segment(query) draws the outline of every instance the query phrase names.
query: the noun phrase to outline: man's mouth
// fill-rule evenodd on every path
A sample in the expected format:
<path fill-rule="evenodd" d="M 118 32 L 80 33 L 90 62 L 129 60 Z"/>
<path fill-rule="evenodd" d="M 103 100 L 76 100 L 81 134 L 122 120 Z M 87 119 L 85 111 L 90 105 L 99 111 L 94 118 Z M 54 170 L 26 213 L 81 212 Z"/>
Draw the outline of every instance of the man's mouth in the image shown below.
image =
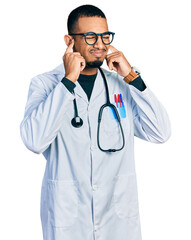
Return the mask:
<path fill-rule="evenodd" d="M 105 50 L 99 50 L 95 51 L 97 50 L 94 50 L 90 51 L 91 54 L 96 57 L 101 57 L 105 54 Z"/>

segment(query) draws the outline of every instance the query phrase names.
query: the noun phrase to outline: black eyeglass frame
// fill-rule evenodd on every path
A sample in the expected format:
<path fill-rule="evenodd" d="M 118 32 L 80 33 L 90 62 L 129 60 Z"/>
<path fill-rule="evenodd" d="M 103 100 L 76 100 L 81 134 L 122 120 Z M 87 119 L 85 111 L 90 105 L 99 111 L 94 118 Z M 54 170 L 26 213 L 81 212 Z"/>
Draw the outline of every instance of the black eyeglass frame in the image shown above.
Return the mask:
<path fill-rule="evenodd" d="M 92 45 L 96 44 L 97 41 L 99 36 L 101 36 L 101 37 L 103 44 L 107 45 L 111 44 L 114 38 L 115 33 L 113 32 L 107 31 L 109 32 L 100 33 L 90 32 L 85 33 L 71 34 L 68 35 L 73 35 L 75 36 L 76 35 L 80 35 L 84 36 L 85 40 L 85 41 L 88 45 Z M 89 34 L 95 34 L 96 36 L 96 40 L 93 44 L 89 44 L 86 39 L 86 36 Z M 112 41 L 111 39 L 110 43 L 105 43 L 103 39 L 103 35 L 107 35 L 105 34 L 112 34 Z"/>

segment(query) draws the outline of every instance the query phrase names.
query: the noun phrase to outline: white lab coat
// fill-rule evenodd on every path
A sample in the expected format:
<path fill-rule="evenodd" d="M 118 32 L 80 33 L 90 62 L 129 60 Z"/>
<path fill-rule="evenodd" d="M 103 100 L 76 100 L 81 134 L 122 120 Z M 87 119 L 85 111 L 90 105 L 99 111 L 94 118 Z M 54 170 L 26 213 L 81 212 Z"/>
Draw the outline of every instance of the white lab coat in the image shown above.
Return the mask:
<path fill-rule="evenodd" d="M 42 153 L 46 159 L 46 167 L 42 184 L 41 199 L 41 217 L 44 240 L 141 240 L 141 235 L 136 177 L 134 158 L 134 135 L 147 141 L 155 143 L 163 143 L 170 137 L 170 125 L 168 116 L 164 108 L 148 87 L 142 92 L 124 82 L 122 77 L 117 74 L 103 69 L 108 83 L 111 102 L 114 102 L 114 94 L 122 94 L 127 116 L 121 120 L 125 138 L 125 148 L 119 152 L 109 153 L 102 152 L 98 147 L 97 142 L 98 113 L 100 108 L 106 101 L 104 82 L 99 71 L 96 78 L 90 102 L 77 80 L 73 95 L 61 81 L 64 76 L 64 65 L 62 64 L 53 70 L 34 77 L 31 81 L 24 117 L 20 127 L 21 137 L 27 148 L 36 153 Z M 115 119 L 111 119 L 109 107 L 104 113 L 100 129 L 100 143 L 103 148 L 116 148 L 121 146 L 122 142 L 120 135 L 120 129 Z M 83 119 L 83 126 L 75 129 L 71 124 L 71 120 L 74 116 L 74 109 L 73 100 L 76 97 L 79 116 Z"/>

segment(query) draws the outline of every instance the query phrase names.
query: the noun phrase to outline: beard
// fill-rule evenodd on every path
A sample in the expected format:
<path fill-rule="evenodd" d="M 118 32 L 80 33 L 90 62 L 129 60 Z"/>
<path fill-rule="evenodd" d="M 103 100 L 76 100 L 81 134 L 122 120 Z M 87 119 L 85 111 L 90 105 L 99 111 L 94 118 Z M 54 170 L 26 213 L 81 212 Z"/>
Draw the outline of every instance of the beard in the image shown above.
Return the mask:
<path fill-rule="evenodd" d="M 95 60 L 97 61 L 86 62 L 86 66 L 89 68 L 99 68 L 103 63 L 103 61 Z"/>

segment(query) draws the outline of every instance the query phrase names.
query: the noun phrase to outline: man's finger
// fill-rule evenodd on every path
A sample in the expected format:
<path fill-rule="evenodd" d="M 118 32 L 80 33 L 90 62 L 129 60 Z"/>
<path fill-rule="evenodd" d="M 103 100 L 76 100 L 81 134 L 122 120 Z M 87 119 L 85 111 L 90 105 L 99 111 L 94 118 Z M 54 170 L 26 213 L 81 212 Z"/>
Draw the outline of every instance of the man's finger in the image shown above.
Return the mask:
<path fill-rule="evenodd" d="M 80 72 L 81 71 L 83 71 L 84 67 L 85 69 L 86 63 L 84 57 L 81 62 Z"/>
<path fill-rule="evenodd" d="M 107 59 L 111 59 L 109 58 L 120 56 L 119 52 L 112 52 L 114 53 L 107 54 L 105 58 Z"/>
<path fill-rule="evenodd" d="M 78 52 L 72 52 L 73 55 L 81 56 L 82 55 Z"/>
<path fill-rule="evenodd" d="M 72 40 L 65 52 L 66 53 L 72 52 L 72 51 L 74 44 L 74 39 L 72 39 Z"/>
<path fill-rule="evenodd" d="M 111 52 L 118 52 L 118 51 L 114 46 L 110 45 L 109 46 L 109 50 L 110 48 Z"/>

